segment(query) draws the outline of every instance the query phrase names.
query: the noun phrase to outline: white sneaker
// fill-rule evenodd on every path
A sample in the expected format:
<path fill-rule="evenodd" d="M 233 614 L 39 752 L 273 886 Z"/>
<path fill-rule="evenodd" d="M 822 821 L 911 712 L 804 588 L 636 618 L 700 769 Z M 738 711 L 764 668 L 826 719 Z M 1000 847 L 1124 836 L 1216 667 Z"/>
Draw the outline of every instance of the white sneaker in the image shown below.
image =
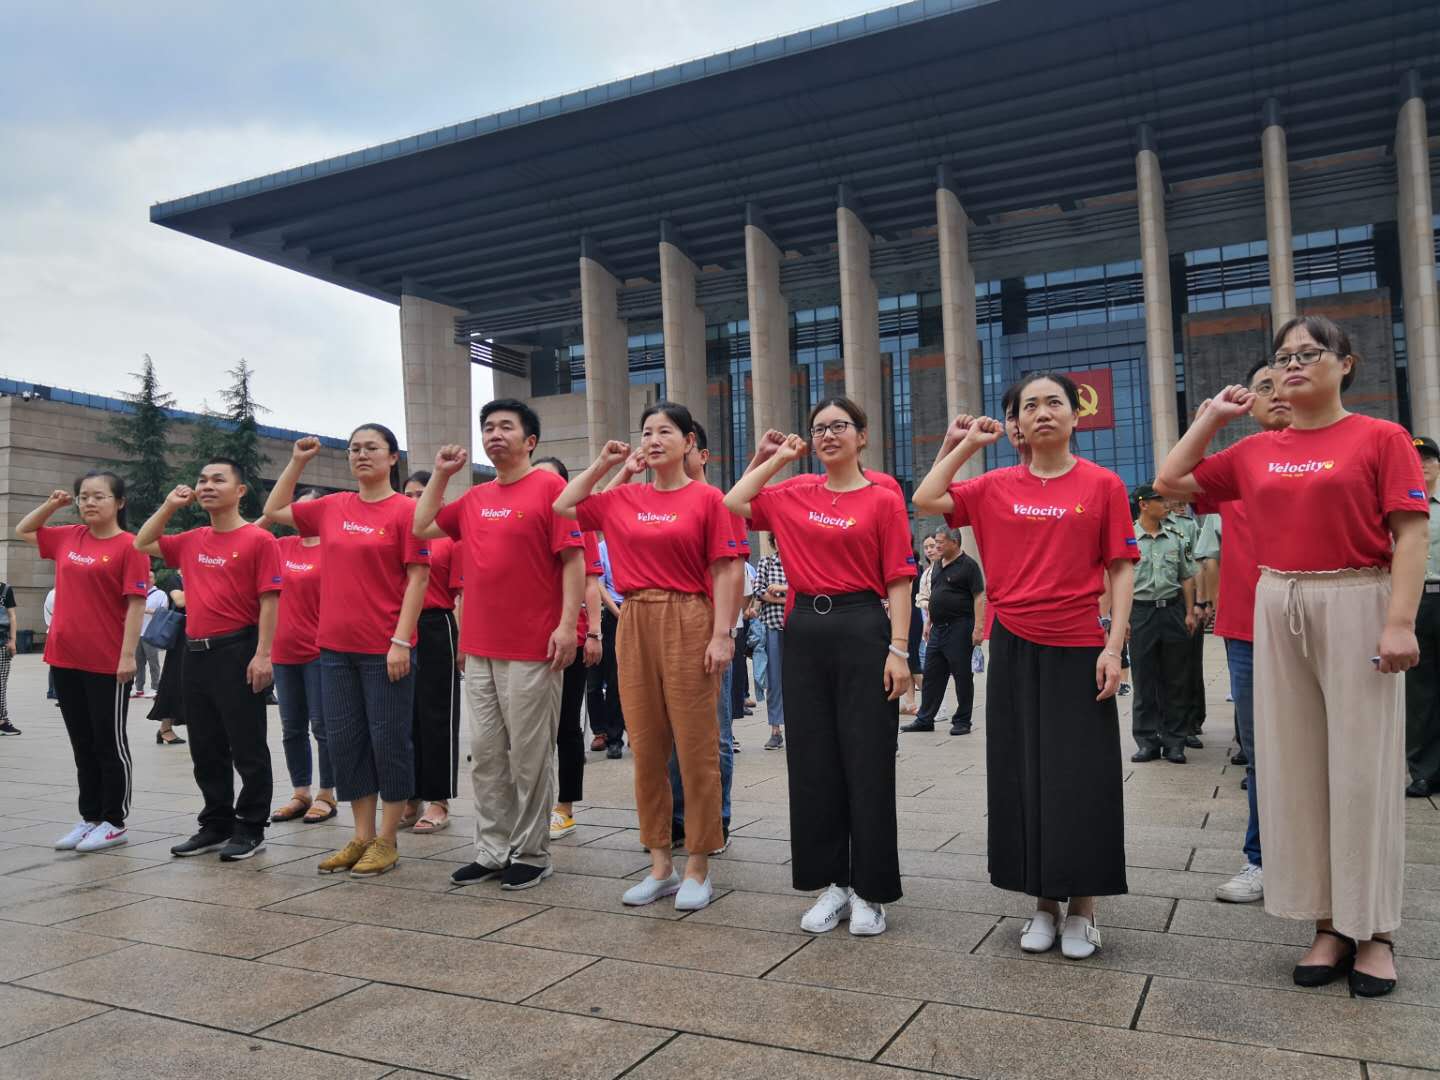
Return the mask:
<path fill-rule="evenodd" d="M 817 934 L 827 932 L 833 929 L 842 921 L 850 918 L 852 893 L 847 889 L 832 884 L 821 895 L 801 920 L 801 927 L 804 931 Z"/>
<path fill-rule="evenodd" d="M 849 926 L 850 933 L 855 936 L 873 936 L 883 933 L 886 929 L 885 909 L 883 904 L 871 904 L 857 895 L 852 895 L 850 903 L 851 911 Z"/>
<path fill-rule="evenodd" d="M 627 906 L 645 906 L 662 898 L 679 892 L 681 888 L 681 880 L 679 874 L 672 869 L 670 876 L 661 880 L 649 875 L 624 893 L 621 902 Z"/>
<path fill-rule="evenodd" d="M 1053 914 L 1038 909 L 1023 927 L 1019 945 L 1026 953 L 1044 953 L 1053 948 L 1057 934 L 1056 920 Z"/>
<path fill-rule="evenodd" d="M 689 911 L 700 910 L 708 906 L 713 897 L 713 890 L 709 874 L 701 883 L 688 878 L 683 881 L 677 893 L 674 906 L 677 911 Z"/>
<path fill-rule="evenodd" d="M 98 823 L 82 822 L 77 823 L 72 829 L 54 843 L 54 850 L 74 850 L 77 846 L 90 832 L 98 827 Z"/>
<path fill-rule="evenodd" d="M 86 836 L 75 845 L 75 850 L 79 852 L 92 852 L 128 843 L 127 830 L 123 827 L 118 827 L 102 822 L 88 832 Z"/>
<path fill-rule="evenodd" d="M 1220 901 L 1234 903 L 1248 903 L 1262 900 L 1264 895 L 1263 882 L 1263 870 L 1261 866 L 1248 863 L 1243 869 L 1228 881 L 1217 888 L 1215 897 Z"/>
<path fill-rule="evenodd" d="M 1067 915 L 1061 937 L 1062 954 L 1069 959 L 1085 959 L 1090 957 L 1101 948 L 1101 935 L 1092 920 L 1083 916 Z"/>

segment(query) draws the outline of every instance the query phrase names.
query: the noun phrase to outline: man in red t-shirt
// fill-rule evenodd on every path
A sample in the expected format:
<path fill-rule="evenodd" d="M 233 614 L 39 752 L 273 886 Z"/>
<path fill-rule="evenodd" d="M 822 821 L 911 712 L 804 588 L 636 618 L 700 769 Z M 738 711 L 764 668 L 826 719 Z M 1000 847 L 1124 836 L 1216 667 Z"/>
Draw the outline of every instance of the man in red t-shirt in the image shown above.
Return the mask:
<path fill-rule="evenodd" d="M 240 464 L 219 457 L 202 468 L 195 489 L 180 484 L 138 532 L 134 547 L 147 554 L 163 556 L 168 566 L 181 570 L 186 598 L 186 657 L 182 689 L 194 774 L 205 800 L 196 834 L 170 849 L 174 856 L 193 856 L 219 849 L 222 862 L 247 859 L 263 848 L 273 790 L 271 760 L 266 738 L 266 696 L 273 679 L 271 653 L 282 580 L 276 537 L 241 518 L 238 505 L 248 487 Z M 163 535 L 174 513 L 196 501 L 208 514 L 212 524 L 177 534 Z M 242 784 L 238 800 L 234 792 L 234 773 L 239 772 Z"/>
<path fill-rule="evenodd" d="M 531 456 L 540 437 L 539 419 L 525 402 L 500 398 L 483 406 L 480 416 L 485 452 L 497 470 L 497 480 L 476 486 L 455 502 L 441 507 L 449 478 L 468 464 L 464 448 L 446 445 L 436 456 L 434 471 L 415 509 L 414 530 L 418 537 L 452 536 L 465 564 L 465 586 L 471 600 L 463 608 L 460 649 L 465 656 L 465 687 L 472 724 L 471 760 L 476 816 L 476 860 L 451 875 L 460 886 L 499 877 L 505 890 L 530 889 L 552 873 L 549 845 L 550 813 L 555 801 L 553 768 L 564 672 L 576 655 L 578 617 L 585 585 L 582 532 L 576 524 L 554 513 L 552 505 L 566 485 L 555 473 L 533 467 Z"/>

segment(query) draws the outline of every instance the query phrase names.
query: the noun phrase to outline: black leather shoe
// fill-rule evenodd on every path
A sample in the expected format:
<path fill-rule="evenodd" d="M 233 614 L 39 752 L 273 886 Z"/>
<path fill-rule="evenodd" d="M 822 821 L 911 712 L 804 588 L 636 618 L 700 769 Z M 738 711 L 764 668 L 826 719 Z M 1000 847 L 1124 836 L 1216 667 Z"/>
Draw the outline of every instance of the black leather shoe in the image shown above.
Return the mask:
<path fill-rule="evenodd" d="M 170 849 L 172 855 L 180 857 L 190 857 L 221 849 L 227 846 L 231 837 L 228 831 L 203 828 L 183 842 L 174 846 Z"/>
<path fill-rule="evenodd" d="M 1316 929 L 1317 936 L 1323 934 L 1338 938 L 1347 945 L 1348 952 L 1332 965 L 1296 965 L 1292 972 L 1293 980 L 1296 985 L 1309 988 L 1324 986 L 1351 971 L 1356 953 L 1356 943 L 1351 939 L 1331 929 Z"/>
<path fill-rule="evenodd" d="M 1177 748 L 1172 750 L 1168 750 L 1164 753 L 1164 757 L 1168 762 L 1176 764 L 1183 764 L 1187 763 L 1187 759 L 1183 749 Z"/>
<path fill-rule="evenodd" d="M 1142 763 L 1158 760 L 1161 756 L 1160 748 L 1150 747 L 1138 750 L 1133 754 L 1130 760 L 1136 763 Z"/>
<path fill-rule="evenodd" d="M 970 724 L 960 724 L 956 723 L 951 725 L 948 733 L 952 736 L 970 735 L 972 729 Z"/>
<path fill-rule="evenodd" d="M 933 733 L 935 729 L 932 722 L 923 722 L 917 719 L 900 727 L 901 733 Z"/>
<path fill-rule="evenodd" d="M 1397 984 L 1397 980 L 1378 977 L 1356 970 L 1352 963 L 1348 977 L 1349 988 L 1358 997 L 1378 997 L 1386 995 L 1393 991 Z M 1393 956 L 1394 948 L 1391 940 L 1374 937 L 1371 941 L 1389 948 Z M 1352 944 L 1352 948 L 1359 948 Z"/>
<path fill-rule="evenodd" d="M 1248 758 L 1242 750 L 1238 750 L 1230 757 L 1230 763 L 1239 766 L 1244 766 L 1249 764 Z"/>
<path fill-rule="evenodd" d="M 606 755 L 607 759 L 620 759 L 623 753 L 622 744 L 617 743 L 606 746 Z"/>
<path fill-rule="evenodd" d="M 1185 747 L 1192 749 L 1202 749 L 1204 746 L 1203 742 L 1197 737 L 1193 736 L 1187 736 L 1185 740 Z"/>
<path fill-rule="evenodd" d="M 1405 794 L 1408 797 L 1423 798 L 1430 796 L 1433 791 L 1430 782 L 1424 779 L 1418 779 L 1411 782 L 1405 789 Z"/>

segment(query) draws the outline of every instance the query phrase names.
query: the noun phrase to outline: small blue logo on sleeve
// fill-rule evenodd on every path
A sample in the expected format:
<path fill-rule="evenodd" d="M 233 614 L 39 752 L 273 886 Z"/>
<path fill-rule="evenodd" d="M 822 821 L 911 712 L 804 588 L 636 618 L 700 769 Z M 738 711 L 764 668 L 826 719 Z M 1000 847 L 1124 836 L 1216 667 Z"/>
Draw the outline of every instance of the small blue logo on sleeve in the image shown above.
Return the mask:
<path fill-rule="evenodd" d="M 1425 491 L 1412 489 L 1408 491 L 1408 497 L 1416 499 L 1425 499 Z"/>
<path fill-rule="evenodd" d="M 272 576 L 272 584 L 281 584 L 282 580 L 281 576 L 275 575 L 277 576 Z"/>
<path fill-rule="evenodd" d="M 427 547 L 423 547 L 418 549 L 418 553 L 423 556 L 430 556 L 430 549 Z"/>
<path fill-rule="evenodd" d="M 727 540 L 728 547 L 733 548 L 737 547 L 737 544 L 735 540 L 731 539 L 732 540 Z"/>
<path fill-rule="evenodd" d="M 135 583 L 137 588 L 143 589 L 147 587 L 147 582 L 143 581 L 138 581 Z"/>
<path fill-rule="evenodd" d="M 582 533 L 579 531 L 571 531 L 570 535 L 572 539 L 573 538 L 578 539 L 582 537 Z"/>
<path fill-rule="evenodd" d="M 916 559 L 912 554 L 906 558 L 907 565 L 917 565 Z"/>
<path fill-rule="evenodd" d="M 1125 542 L 1127 547 L 1138 547 L 1138 539 L 1131 537 L 1130 538 L 1126 538 Z"/>

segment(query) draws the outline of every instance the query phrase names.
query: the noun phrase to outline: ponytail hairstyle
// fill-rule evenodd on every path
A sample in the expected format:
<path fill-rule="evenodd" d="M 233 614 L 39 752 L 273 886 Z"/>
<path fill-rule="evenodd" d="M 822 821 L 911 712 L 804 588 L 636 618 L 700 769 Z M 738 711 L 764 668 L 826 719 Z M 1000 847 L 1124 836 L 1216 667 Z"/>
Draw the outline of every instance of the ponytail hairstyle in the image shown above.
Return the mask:
<path fill-rule="evenodd" d="M 391 429 L 379 423 L 365 423 L 356 427 L 351 433 L 347 441 L 352 441 L 360 431 L 369 430 L 381 436 L 387 445 L 390 453 L 396 455 L 396 460 L 390 468 L 389 479 L 392 489 L 398 492 L 403 491 L 403 483 L 399 465 L 400 450 L 397 438 Z"/>

